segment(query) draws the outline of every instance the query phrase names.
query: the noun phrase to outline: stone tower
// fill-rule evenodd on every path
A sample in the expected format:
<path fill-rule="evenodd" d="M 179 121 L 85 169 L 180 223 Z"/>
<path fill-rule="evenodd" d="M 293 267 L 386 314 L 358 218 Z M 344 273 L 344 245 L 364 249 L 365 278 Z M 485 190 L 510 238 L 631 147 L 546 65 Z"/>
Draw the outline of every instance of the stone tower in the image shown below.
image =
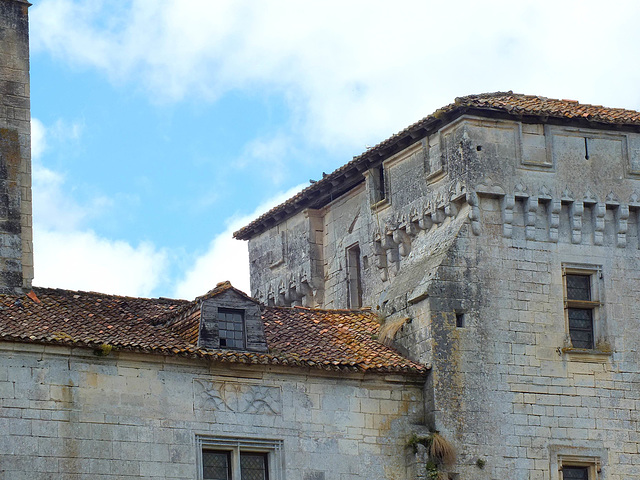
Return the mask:
<path fill-rule="evenodd" d="M 0 292 L 18 292 L 24 289 L 30 289 L 33 276 L 32 220 L 31 175 L 30 85 L 29 80 L 29 47 L 28 12 L 29 2 L 22 0 L 0 0 Z"/>

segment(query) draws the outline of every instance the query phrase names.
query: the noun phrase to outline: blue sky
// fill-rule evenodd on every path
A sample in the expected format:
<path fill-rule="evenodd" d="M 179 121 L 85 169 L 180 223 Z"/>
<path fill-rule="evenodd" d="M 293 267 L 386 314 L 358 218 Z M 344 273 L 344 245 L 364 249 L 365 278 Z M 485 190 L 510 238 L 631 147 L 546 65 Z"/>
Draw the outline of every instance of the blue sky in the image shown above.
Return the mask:
<path fill-rule="evenodd" d="M 277 202 L 411 123 L 466 94 L 505 90 L 640 110 L 640 67 L 636 54 L 640 39 L 640 3 L 620 1 L 614 9 L 599 1 L 531 2 L 495 1 L 491 2 L 365 1 L 226 1 L 154 0 L 110 1 L 34 0 L 31 9 L 31 86 L 34 176 L 34 241 L 37 285 L 143 296 L 196 297 L 226 279 L 248 292 L 248 263 L 245 243 L 231 240 L 231 233 Z"/>

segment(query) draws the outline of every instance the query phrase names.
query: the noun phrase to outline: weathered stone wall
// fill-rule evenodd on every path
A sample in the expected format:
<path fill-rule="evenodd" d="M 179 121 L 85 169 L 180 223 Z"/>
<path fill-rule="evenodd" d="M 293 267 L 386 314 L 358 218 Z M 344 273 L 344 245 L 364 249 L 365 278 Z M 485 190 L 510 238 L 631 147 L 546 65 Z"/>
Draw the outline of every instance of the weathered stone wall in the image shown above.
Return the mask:
<path fill-rule="evenodd" d="M 625 249 L 613 245 L 571 244 L 569 232 L 556 243 L 504 238 L 500 202 L 496 199 L 481 200 L 483 234 L 476 237 L 465 231 L 438 272 L 439 280 L 433 291 L 439 295 L 431 299 L 431 337 L 434 352 L 432 378 L 434 388 L 436 425 L 457 444 L 461 453 L 456 471 L 464 478 L 558 479 L 557 454 L 570 454 L 593 458 L 602 462 L 602 479 L 640 479 L 640 430 L 638 410 L 640 403 L 640 315 L 637 292 L 640 288 L 640 262 L 637 235 L 629 236 Z M 601 267 L 601 302 L 596 317 L 597 346 L 595 351 L 581 352 L 569 348 L 565 321 L 562 264 Z M 465 327 L 456 327 L 455 311 L 464 311 Z M 524 237 L 525 224 L 514 228 L 514 238 Z M 473 465 L 479 457 L 488 463 L 483 471 Z M 638 228 L 637 215 L 632 226 Z"/>
<path fill-rule="evenodd" d="M 449 157 L 454 162 L 468 154 L 466 206 L 437 227 L 443 232 L 466 214 L 465 224 L 453 233 L 457 237 L 435 269 L 422 302 L 399 307 L 390 317 L 411 319 L 396 336 L 398 345 L 412 356 L 432 364 L 432 402 L 427 404 L 427 419 L 458 446 L 458 464 L 450 470 L 465 478 L 559 479 L 559 459 L 562 455 L 600 464 L 602 479 L 640 479 L 640 417 L 637 412 L 640 400 L 640 316 L 637 293 L 640 289 L 639 184 L 635 171 L 638 135 L 530 125 L 502 122 L 497 132 L 475 120 L 461 126 L 460 154 Z M 595 312 L 596 349 L 584 352 L 571 348 L 565 313 L 563 267 L 578 267 L 594 273 L 599 306 Z M 416 248 L 400 267 L 400 272 L 409 267 Z M 437 244 L 433 229 L 420 234 Z M 479 458 L 487 463 L 483 470 L 474 465 Z M 543 138 L 527 140 L 526 130 Z"/>
<path fill-rule="evenodd" d="M 324 296 L 323 232 L 322 218 L 315 210 L 306 210 L 252 239 L 249 243 L 251 286 L 252 296 L 267 305 L 284 305 L 289 306 L 300 305 L 312 307 L 322 305 Z"/>
<path fill-rule="evenodd" d="M 581 230 L 596 232 L 595 244 L 602 244 L 603 216 L 612 215 L 617 219 L 616 232 L 620 241 L 634 233 L 628 231 L 629 210 L 640 208 L 640 192 L 637 187 L 640 176 L 640 134 L 494 120 L 465 116 L 383 162 L 386 181 L 386 199 L 372 206 L 373 175 L 365 175 L 367 181 L 320 210 L 311 211 L 315 223 L 312 227 L 307 213 L 303 212 L 249 241 L 253 294 L 265 302 L 269 296 L 276 304 L 293 305 L 302 287 L 296 286 L 296 277 L 312 272 L 314 290 L 325 292 L 308 305 L 342 308 L 347 306 L 346 248 L 358 242 L 361 253 L 363 304 L 374 307 L 397 300 L 386 295 L 398 275 L 405 277 L 406 266 L 422 261 L 423 249 L 432 249 L 433 235 L 448 219 L 457 218 L 465 205 L 472 228 L 478 231 L 478 195 L 504 199 L 503 211 L 505 235 L 509 235 L 515 208 L 523 212 L 523 220 L 529 227 L 523 234 L 528 240 L 543 232 L 552 242 L 557 240 L 560 216 L 571 218 L 561 226 L 574 232 L 572 242 L 576 243 Z"/>
<path fill-rule="evenodd" d="M 20 0 L 0 0 L 0 273 L 0 291 L 14 291 L 21 288 L 30 289 L 33 277 L 33 266 L 31 206 L 30 98 L 29 71 L 28 3 Z"/>
<path fill-rule="evenodd" d="M 287 480 L 415 479 L 413 454 L 406 448 L 407 440 L 423 417 L 422 384 L 399 376 L 360 375 L 271 368 L 260 366 L 210 366 L 200 361 L 115 352 L 106 357 L 96 357 L 86 350 L 7 343 L 2 343 L 0 354 L 0 480 L 17 480 L 104 478 L 197 478 L 197 435 L 213 438 L 234 437 L 283 441 L 284 474 Z"/>
<path fill-rule="evenodd" d="M 560 457 L 599 462 L 602 479 L 640 479 L 640 393 L 640 314 L 638 294 L 640 287 L 640 137 L 638 133 L 525 123 L 465 116 L 385 161 L 386 199 L 376 199 L 375 170 L 366 176 L 366 183 L 323 208 L 325 306 L 347 308 L 348 286 L 345 249 L 357 242 L 362 256 L 363 303 L 378 309 L 388 325 L 403 325 L 395 334 L 395 344 L 402 352 L 433 367 L 425 395 L 426 421 L 457 445 L 460 457 L 451 471 L 463 479 L 503 478 L 557 480 Z M 566 266 L 592 270 L 600 304 L 595 311 L 596 350 L 581 352 L 571 348 L 565 312 L 563 270 Z M 487 462 L 483 470 L 476 466 L 477 459 Z"/>

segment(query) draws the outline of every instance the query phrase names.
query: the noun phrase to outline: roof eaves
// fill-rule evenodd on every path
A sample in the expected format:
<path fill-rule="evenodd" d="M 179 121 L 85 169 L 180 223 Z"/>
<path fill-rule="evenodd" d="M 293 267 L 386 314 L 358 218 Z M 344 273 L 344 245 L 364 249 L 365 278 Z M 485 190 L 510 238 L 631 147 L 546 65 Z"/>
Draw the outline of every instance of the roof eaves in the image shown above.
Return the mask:
<path fill-rule="evenodd" d="M 571 101 L 551 99 L 545 97 L 517 94 L 510 91 L 486 93 L 457 97 L 453 103 L 445 106 L 378 144 L 315 183 L 306 188 L 288 200 L 270 210 L 234 233 L 234 239 L 247 240 L 292 216 L 306 208 L 320 208 L 352 188 L 364 179 L 362 172 L 380 163 L 386 158 L 409 146 L 466 113 L 495 118 L 518 118 L 525 122 L 532 123 L 538 120 L 559 125 L 569 125 L 639 132 L 640 128 L 636 120 L 623 115 L 634 112 L 622 109 L 600 107 Z M 570 115 L 557 109 L 558 105 L 574 105 L 576 109 L 602 108 L 603 114 Z M 527 108 L 527 102 L 542 102 L 542 109 Z M 346 174 L 352 178 L 351 182 L 347 182 L 340 178 Z M 604 113 L 613 113 L 621 115 L 607 117 Z M 496 99 L 505 101 L 491 103 Z M 549 104 L 546 112 L 545 103 Z"/>
<path fill-rule="evenodd" d="M 281 204 L 273 208 L 233 234 L 234 238 L 241 240 L 247 240 L 260 233 L 307 208 L 321 208 L 347 191 L 364 181 L 363 172 L 374 166 L 378 165 L 386 158 L 412 145 L 442 125 L 451 121 L 450 114 L 455 112 L 447 112 L 446 121 L 443 122 L 445 114 L 441 117 L 429 116 L 355 157 L 349 162 L 304 189 L 300 192 Z M 462 110 L 467 107 L 455 107 Z"/>

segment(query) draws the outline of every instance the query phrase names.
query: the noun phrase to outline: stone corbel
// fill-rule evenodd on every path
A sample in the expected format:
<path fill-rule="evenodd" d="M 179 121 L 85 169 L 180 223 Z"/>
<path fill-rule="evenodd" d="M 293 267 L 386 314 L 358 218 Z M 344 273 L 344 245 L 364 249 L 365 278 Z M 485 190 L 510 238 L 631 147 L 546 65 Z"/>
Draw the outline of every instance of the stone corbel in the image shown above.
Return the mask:
<path fill-rule="evenodd" d="M 476 193 L 471 191 L 466 194 L 466 201 L 471 207 L 469 211 L 468 216 L 470 221 L 472 233 L 477 236 L 481 235 L 480 211 L 479 206 L 479 201 L 478 197 Z"/>
<path fill-rule="evenodd" d="M 603 245 L 604 238 L 606 207 L 605 203 L 597 202 L 594 207 L 594 245 Z"/>
<path fill-rule="evenodd" d="M 302 295 L 302 300 L 303 306 L 308 307 L 314 307 L 314 297 L 315 297 L 313 289 L 306 279 L 300 283 L 300 291 Z"/>
<path fill-rule="evenodd" d="M 504 237 L 508 238 L 512 238 L 513 234 L 513 220 L 514 216 L 513 212 L 515 204 L 515 199 L 514 195 L 507 194 L 503 197 L 502 206 L 503 232 Z"/>
<path fill-rule="evenodd" d="M 410 237 L 414 237 L 419 233 L 420 229 L 417 223 L 418 222 L 415 222 L 410 218 L 406 223 L 404 227 L 406 232 Z"/>
<path fill-rule="evenodd" d="M 386 251 L 387 263 L 387 267 L 391 264 L 395 264 L 397 269 L 397 265 L 399 262 L 399 254 L 397 246 L 393 239 L 393 234 L 391 230 L 381 236 L 381 242 L 382 248 Z"/>
<path fill-rule="evenodd" d="M 386 281 L 388 279 L 387 266 L 387 255 L 385 250 L 381 244 L 380 238 L 374 241 L 373 248 L 374 254 L 376 258 L 376 263 L 379 270 L 380 277 L 382 281 Z"/>
<path fill-rule="evenodd" d="M 300 286 L 299 282 L 294 278 L 290 278 L 289 285 L 285 297 L 286 302 L 287 306 L 297 306 L 301 305 L 301 301 L 303 296 Z"/>
<path fill-rule="evenodd" d="M 561 200 L 551 200 L 549 208 L 549 238 L 551 242 L 557 243 L 559 238 L 559 228 L 560 216 L 562 205 Z"/>
<path fill-rule="evenodd" d="M 464 205 L 466 200 L 465 195 L 466 190 L 463 185 L 458 182 L 455 187 L 454 192 L 450 196 L 449 200 L 449 204 L 445 208 L 445 215 L 452 217 L 456 217 Z"/>
<path fill-rule="evenodd" d="M 422 228 L 420 222 L 422 215 L 418 209 L 414 207 L 410 210 L 408 225 L 410 224 L 411 232 L 407 232 L 411 235 L 417 235 Z"/>
<path fill-rule="evenodd" d="M 582 219 L 584 211 L 584 203 L 580 201 L 574 201 L 571 205 L 570 213 L 571 229 L 571 242 L 575 244 L 580 244 L 582 241 Z"/>
<path fill-rule="evenodd" d="M 286 304 L 287 286 L 286 286 L 284 281 L 280 280 L 278 287 L 278 294 L 276 300 L 276 305 L 281 306 L 285 306 Z"/>
<path fill-rule="evenodd" d="M 524 204 L 525 228 L 525 240 L 535 240 L 536 236 L 536 219 L 538 207 L 538 201 L 536 197 L 529 197 Z"/>
<path fill-rule="evenodd" d="M 436 208 L 431 214 L 431 219 L 434 224 L 439 225 L 443 223 L 446 217 L 445 210 L 444 208 Z"/>
<path fill-rule="evenodd" d="M 263 304 L 265 303 L 265 297 L 263 293 L 260 289 L 257 289 L 253 291 L 251 296 L 258 301 Z"/>
<path fill-rule="evenodd" d="M 431 218 L 431 213 L 425 209 L 419 219 L 418 222 L 419 227 L 423 230 L 427 231 L 431 229 L 433 225 L 433 222 Z"/>
<path fill-rule="evenodd" d="M 269 306 L 275 306 L 277 303 L 277 298 L 272 285 L 270 285 L 267 293 L 266 304 Z"/>
<path fill-rule="evenodd" d="M 629 206 L 625 205 L 620 205 L 617 209 L 616 213 L 617 235 L 617 247 L 622 248 L 626 247 L 627 243 L 626 235 L 628 228 Z"/>
<path fill-rule="evenodd" d="M 411 249 L 411 239 L 406 230 L 400 227 L 392 232 L 392 236 L 394 243 L 398 244 L 398 250 L 400 255 L 404 257 L 410 253 Z"/>

